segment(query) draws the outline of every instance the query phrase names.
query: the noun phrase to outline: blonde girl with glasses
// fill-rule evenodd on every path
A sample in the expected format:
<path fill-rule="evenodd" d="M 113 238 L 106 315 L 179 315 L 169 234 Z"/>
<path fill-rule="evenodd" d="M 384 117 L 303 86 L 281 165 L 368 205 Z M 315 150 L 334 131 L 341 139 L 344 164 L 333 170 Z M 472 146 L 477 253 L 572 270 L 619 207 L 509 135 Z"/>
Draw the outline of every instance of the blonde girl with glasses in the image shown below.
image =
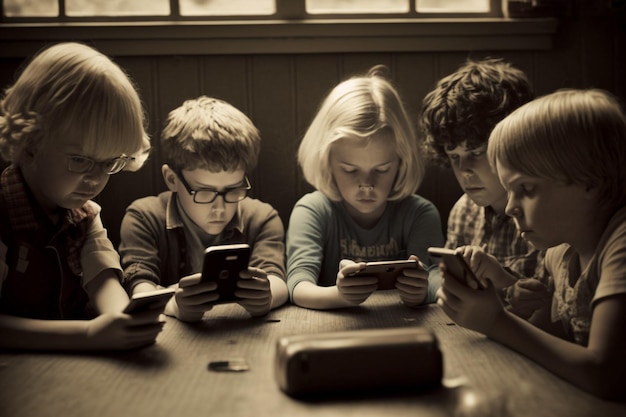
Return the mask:
<path fill-rule="evenodd" d="M 129 349 L 153 343 L 162 326 L 158 319 L 158 310 L 131 315 L 121 313 L 130 300 L 120 282 L 122 274 L 118 255 L 108 238 L 100 217 L 100 207 L 91 200 L 102 191 L 111 175 L 134 164 L 133 156 L 150 147 L 144 128 L 144 112 L 136 90 L 123 70 L 104 55 L 85 45 L 74 43 L 64 43 L 49 47 L 34 57 L 14 84 L 6 90 L 0 104 L 0 153 L 10 164 L 3 172 L 0 179 L 0 347 L 21 349 L 72 350 L 114 350 Z"/>

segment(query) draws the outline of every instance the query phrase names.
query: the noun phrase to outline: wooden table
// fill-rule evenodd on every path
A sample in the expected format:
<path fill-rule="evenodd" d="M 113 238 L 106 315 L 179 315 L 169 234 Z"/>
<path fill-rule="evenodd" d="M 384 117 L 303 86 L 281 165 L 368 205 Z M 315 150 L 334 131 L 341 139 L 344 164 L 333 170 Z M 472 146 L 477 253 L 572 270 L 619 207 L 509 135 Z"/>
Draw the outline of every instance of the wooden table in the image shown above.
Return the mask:
<path fill-rule="evenodd" d="M 231 416 L 497 416 L 603 416 L 626 416 L 626 404 L 600 400 L 569 384 L 517 353 L 476 333 L 456 325 L 435 305 L 412 310 L 401 304 L 395 290 L 375 294 L 361 306 L 345 310 L 317 311 L 287 305 L 262 318 L 252 318 L 238 305 L 216 306 L 201 323 L 187 324 L 169 318 L 155 345 L 137 351 L 112 354 L 0 353 L 0 417 L 22 417 L 127 416 L 140 417 Z M 274 377 L 276 339 L 283 336 L 345 330 L 406 326 L 424 326 L 432 329 L 438 337 L 444 360 L 444 384 L 435 390 L 363 396 L 340 396 L 303 401 L 291 398 L 280 391 Z M 250 367 L 249 371 L 234 373 L 208 371 L 208 362 L 244 358 Z"/>

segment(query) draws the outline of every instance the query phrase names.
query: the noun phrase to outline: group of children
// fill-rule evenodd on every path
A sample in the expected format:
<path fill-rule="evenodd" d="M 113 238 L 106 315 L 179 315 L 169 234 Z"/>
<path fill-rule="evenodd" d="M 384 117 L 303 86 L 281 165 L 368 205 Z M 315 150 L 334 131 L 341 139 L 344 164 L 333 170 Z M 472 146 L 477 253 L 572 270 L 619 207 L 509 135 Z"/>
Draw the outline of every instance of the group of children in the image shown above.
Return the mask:
<path fill-rule="evenodd" d="M 168 287 L 177 289 L 164 313 L 184 321 L 198 321 L 219 299 L 216 284 L 199 279 L 206 246 L 245 242 L 251 246 L 250 265 L 237 282 L 238 303 L 253 316 L 261 316 L 288 301 L 305 308 L 328 309 L 360 305 L 378 288 L 377 276 L 353 276 L 367 261 L 414 259 L 419 267 L 404 270 L 395 285 L 402 302 L 409 307 L 436 302 L 454 321 L 515 349 L 565 379 L 600 397 L 617 398 L 624 395 L 626 303 L 626 116 L 614 96 L 602 90 L 563 90 L 535 99 L 525 74 L 502 60 L 469 61 L 443 80 L 425 97 L 416 130 L 400 96 L 380 66 L 340 83 L 327 95 L 302 140 L 297 155 L 304 177 L 317 190 L 304 196 L 294 205 L 286 232 L 274 207 L 247 196 L 252 185 L 247 177 L 256 166 L 261 141 L 259 132 L 246 115 L 222 100 L 203 96 L 186 101 L 170 113 L 161 135 L 162 173 L 168 191 L 132 202 L 122 222 L 119 253 L 108 239 L 94 199 L 115 172 L 138 169 L 148 147 L 143 108 L 135 88 L 122 69 L 102 54 L 83 44 L 65 43 L 49 47 L 34 57 L 14 84 L 7 89 L 0 104 L 0 153 L 10 164 L 0 177 L 0 347 L 18 349 L 102 350 L 130 349 L 153 343 L 163 326 L 158 308 L 132 314 L 122 313 L 131 295 Z M 445 240 L 436 206 L 416 193 L 424 177 L 427 158 L 451 167 L 464 193 L 451 210 Z M 468 288 L 427 254 L 430 246 L 446 246 L 462 254 L 486 289 Z"/>

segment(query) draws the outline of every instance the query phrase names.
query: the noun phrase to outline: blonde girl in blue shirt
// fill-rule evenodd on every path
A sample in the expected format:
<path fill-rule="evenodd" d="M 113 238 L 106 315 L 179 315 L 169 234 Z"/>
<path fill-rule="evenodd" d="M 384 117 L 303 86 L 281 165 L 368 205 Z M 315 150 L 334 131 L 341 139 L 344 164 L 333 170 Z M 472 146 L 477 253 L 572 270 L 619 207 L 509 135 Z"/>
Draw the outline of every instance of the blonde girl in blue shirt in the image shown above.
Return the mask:
<path fill-rule="evenodd" d="M 363 267 L 365 261 L 418 258 L 425 264 L 431 264 L 427 251 L 428 246 L 442 246 L 443 238 L 439 213 L 433 204 L 415 193 L 424 176 L 424 165 L 416 136 L 398 93 L 385 76 L 383 67 L 372 68 L 367 75 L 353 77 L 335 87 L 325 99 L 305 135 L 299 148 L 298 157 L 305 179 L 318 190 L 302 197 L 292 210 L 286 239 L 288 285 L 292 301 L 299 306 L 316 309 L 329 309 L 353 306 L 363 303 L 378 287 L 378 279 L 374 276 L 352 277 L 348 275 Z M 422 267 L 405 271 L 395 285 L 401 300 L 408 306 L 418 306 L 427 300 L 428 274 Z"/>

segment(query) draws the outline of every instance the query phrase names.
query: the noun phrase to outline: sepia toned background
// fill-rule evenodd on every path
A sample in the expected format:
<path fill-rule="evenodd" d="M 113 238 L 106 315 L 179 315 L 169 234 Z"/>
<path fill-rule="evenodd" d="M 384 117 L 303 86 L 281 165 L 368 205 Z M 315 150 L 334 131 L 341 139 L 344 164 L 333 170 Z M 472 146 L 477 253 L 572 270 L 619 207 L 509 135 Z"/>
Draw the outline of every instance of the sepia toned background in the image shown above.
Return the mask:
<path fill-rule="evenodd" d="M 453 71 L 468 58 L 503 57 L 527 73 L 538 95 L 567 87 L 599 87 L 613 92 L 624 100 L 626 96 L 626 24 L 618 1 L 564 1 L 556 13 L 525 19 L 433 19 L 417 22 L 401 19 L 375 22 L 367 20 L 344 22 L 311 21 L 306 23 L 293 21 L 242 22 L 124 23 L 65 25 L 61 24 L 6 22 L 0 23 L 0 87 L 9 86 L 27 58 L 49 43 L 72 40 L 88 43 L 109 55 L 128 72 L 137 85 L 146 107 L 154 149 L 145 167 L 137 173 L 115 174 L 97 201 L 104 206 L 103 219 L 113 241 L 118 244 L 120 221 L 128 204 L 135 199 L 165 190 L 160 171 L 163 162 L 157 139 L 167 113 L 187 99 L 204 94 L 226 100 L 246 113 L 262 132 L 263 145 L 258 167 L 251 175 L 252 196 L 268 202 L 277 208 L 286 226 L 291 209 L 300 196 L 311 190 L 302 177 L 296 162 L 297 147 L 321 100 L 334 85 L 349 76 L 360 73 L 377 64 L 387 65 L 413 119 L 417 117 L 421 100 L 439 78 Z M 435 167 L 429 167 L 427 176 L 418 193 L 433 201 L 440 211 L 444 228 L 449 210 L 461 192 L 451 173 Z"/>

